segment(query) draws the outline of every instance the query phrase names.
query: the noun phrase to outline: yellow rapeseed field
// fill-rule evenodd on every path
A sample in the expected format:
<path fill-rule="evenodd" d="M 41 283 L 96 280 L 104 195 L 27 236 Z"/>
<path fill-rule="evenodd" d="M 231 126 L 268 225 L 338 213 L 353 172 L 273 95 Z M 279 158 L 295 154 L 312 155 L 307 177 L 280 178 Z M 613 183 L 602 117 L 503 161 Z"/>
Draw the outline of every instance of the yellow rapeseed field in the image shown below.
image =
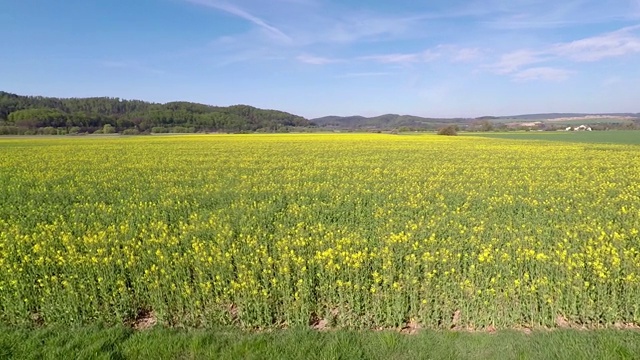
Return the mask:
<path fill-rule="evenodd" d="M 410 323 L 424 328 L 554 326 L 559 318 L 571 323 L 595 326 L 640 322 L 640 146 L 538 142 L 427 135 L 405 136 L 378 134 L 312 134 L 306 135 L 219 135 L 148 137 L 0 139 L 0 322 L 7 324 L 43 323 L 48 324 L 123 323 L 150 312 L 166 325 L 211 326 L 230 324 L 253 328 L 308 326 L 322 321 L 329 326 L 356 328 L 400 327 Z"/>

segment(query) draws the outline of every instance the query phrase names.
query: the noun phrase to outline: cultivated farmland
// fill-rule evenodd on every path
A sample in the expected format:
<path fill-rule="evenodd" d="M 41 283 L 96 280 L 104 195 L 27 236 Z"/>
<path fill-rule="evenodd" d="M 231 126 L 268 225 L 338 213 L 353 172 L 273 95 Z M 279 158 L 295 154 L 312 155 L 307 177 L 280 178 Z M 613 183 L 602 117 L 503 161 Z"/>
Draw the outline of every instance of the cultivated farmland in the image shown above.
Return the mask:
<path fill-rule="evenodd" d="M 130 323 L 141 317 L 152 317 L 162 324 L 206 327 L 231 324 L 246 328 L 306 327 L 395 328 L 406 326 L 429 328 L 507 328 L 553 326 L 607 326 L 640 322 L 640 146 L 634 145 L 585 144 L 467 137 L 324 134 L 320 135 L 239 135 L 93 138 L 3 139 L 0 143 L 0 321 L 5 324 L 45 324 Z"/>

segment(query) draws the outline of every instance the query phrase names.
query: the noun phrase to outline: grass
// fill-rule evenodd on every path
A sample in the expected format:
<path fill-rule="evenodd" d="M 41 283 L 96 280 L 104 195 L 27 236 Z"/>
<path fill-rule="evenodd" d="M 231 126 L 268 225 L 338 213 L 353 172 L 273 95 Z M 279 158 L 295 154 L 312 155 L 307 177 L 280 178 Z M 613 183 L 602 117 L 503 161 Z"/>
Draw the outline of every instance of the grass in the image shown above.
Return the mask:
<path fill-rule="evenodd" d="M 514 331 L 503 331 L 492 334 L 442 331 L 422 331 L 415 335 L 406 335 L 389 331 L 374 332 L 370 331 L 361 332 L 344 330 L 320 332 L 303 329 L 256 333 L 247 333 L 235 329 L 199 330 L 184 330 L 160 328 L 139 332 L 123 327 L 102 328 L 92 327 L 72 329 L 46 328 L 36 330 L 24 328 L 0 329 L 0 359 L 59 359 L 63 358 L 86 359 L 295 359 L 527 359 L 640 359 L 640 331 L 607 330 L 587 331 L 571 330 L 537 331 L 530 334 Z"/>
<path fill-rule="evenodd" d="M 475 133 L 470 135 L 490 138 L 524 140 L 532 140 L 555 141 L 581 143 L 596 143 L 625 144 L 640 145 L 640 131 L 630 130 L 624 131 L 619 130 L 615 131 L 603 131 L 581 132 L 536 132 L 538 131 L 524 132 L 494 133 Z"/>
<path fill-rule="evenodd" d="M 601 124 L 626 124 L 633 123 L 633 119 L 621 118 L 578 118 L 580 119 L 564 120 L 543 120 L 545 123 L 553 125 L 579 125 L 586 124 L 584 125 Z"/>

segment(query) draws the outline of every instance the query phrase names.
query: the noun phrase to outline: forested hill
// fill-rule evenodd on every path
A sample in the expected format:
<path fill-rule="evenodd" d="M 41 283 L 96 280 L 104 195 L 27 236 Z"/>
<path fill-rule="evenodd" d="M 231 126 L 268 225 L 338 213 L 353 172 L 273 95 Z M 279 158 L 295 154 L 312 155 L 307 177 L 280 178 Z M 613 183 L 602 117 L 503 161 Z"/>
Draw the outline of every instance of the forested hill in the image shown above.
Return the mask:
<path fill-rule="evenodd" d="M 350 116 L 345 117 L 335 116 L 328 116 L 310 120 L 319 126 L 333 128 L 362 129 L 396 129 L 405 128 L 425 130 L 426 129 L 435 129 L 452 124 L 467 124 L 472 120 L 459 118 L 428 118 L 409 115 L 387 114 L 374 117 Z"/>
<path fill-rule="evenodd" d="M 35 96 L 22 96 L 0 91 L 0 134 L 64 133 L 75 132 L 126 132 L 130 133 L 145 132 L 195 132 L 199 131 L 244 132 L 261 131 L 270 132 L 285 131 L 291 128 L 312 126 L 312 122 L 302 117 L 277 110 L 265 110 L 245 105 L 238 105 L 226 107 L 219 107 L 187 102 L 173 102 L 161 104 L 135 100 L 122 100 L 118 98 L 101 97 L 89 98 L 58 98 Z"/>

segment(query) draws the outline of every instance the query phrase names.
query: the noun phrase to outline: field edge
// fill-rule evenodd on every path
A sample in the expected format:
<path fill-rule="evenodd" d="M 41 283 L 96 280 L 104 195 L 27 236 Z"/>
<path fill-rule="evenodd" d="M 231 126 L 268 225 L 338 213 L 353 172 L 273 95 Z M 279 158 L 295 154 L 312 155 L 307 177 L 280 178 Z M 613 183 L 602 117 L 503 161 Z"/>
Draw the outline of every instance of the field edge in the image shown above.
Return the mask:
<path fill-rule="evenodd" d="M 227 359 L 244 358 L 315 359 L 338 358 L 362 359 L 415 358 L 445 358 L 468 359 L 552 358 L 635 359 L 640 353 L 640 331 L 610 329 L 583 331 L 574 329 L 536 330 L 530 333 L 514 330 L 502 330 L 491 333 L 485 332 L 444 331 L 424 330 L 412 335 L 403 334 L 397 331 L 361 331 L 353 330 L 317 331 L 306 329 L 296 329 L 256 332 L 246 332 L 232 328 L 221 328 L 201 330 L 156 327 L 145 331 L 137 331 L 125 326 L 107 327 L 95 326 L 71 329 L 53 327 L 36 329 L 21 327 L 0 327 L 0 357 L 4 359 L 67 358 L 114 359 L 157 358 L 208 358 Z"/>

